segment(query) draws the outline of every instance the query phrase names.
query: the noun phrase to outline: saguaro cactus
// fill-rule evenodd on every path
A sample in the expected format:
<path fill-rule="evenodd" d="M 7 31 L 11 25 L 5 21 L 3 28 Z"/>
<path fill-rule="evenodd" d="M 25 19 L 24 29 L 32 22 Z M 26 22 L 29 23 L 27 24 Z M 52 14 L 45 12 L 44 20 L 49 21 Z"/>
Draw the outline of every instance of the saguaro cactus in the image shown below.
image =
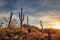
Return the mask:
<path fill-rule="evenodd" d="M 20 25 L 22 28 L 22 24 L 24 20 L 24 16 L 22 12 L 22 7 L 21 9 L 21 13 L 19 13 Z"/>
<path fill-rule="evenodd" d="M 51 40 L 51 34 L 49 28 L 48 31 L 48 40 Z"/>
<path fill-rule="evenodd" d="M 8 29 L 10 27 L 12 18 L 13 13 L 11 12 L 10 18 L 8 26 Z"/>
<path fill-rule="evenodd" d="M 27 15 L 27 20 L 28 32 L 30 33 L 31 32 L 29 22 L 28 17 Z"/>
<path fill-rule="evenodd" d="M 29 25 L 28 20 L 28 15 L 27 18 L 27 25 Z"/>

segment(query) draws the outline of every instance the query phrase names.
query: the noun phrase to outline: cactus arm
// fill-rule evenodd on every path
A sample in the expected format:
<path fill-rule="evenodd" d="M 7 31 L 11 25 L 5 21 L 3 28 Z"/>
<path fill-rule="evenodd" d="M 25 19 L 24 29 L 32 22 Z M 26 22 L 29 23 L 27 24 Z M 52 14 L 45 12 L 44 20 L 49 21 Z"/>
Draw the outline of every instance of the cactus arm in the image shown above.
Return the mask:
<path fill-rule="evenodd" d="M 19 12 L 19 18 L 21 21 L 21 14 Z"/>

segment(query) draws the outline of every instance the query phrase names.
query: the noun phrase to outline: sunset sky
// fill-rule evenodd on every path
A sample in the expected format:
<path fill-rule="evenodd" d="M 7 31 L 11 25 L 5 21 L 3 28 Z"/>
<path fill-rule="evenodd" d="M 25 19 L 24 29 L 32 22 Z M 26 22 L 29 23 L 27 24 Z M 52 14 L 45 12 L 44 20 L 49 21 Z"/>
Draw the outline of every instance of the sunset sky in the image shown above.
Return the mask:
<path fill-rule="evenodd" d="M 60 24 L 60 0 L 0 0 L 0 22 L 3 21 L 5 23 L 3 19 L 3 17 L 9 17 L 11 12 L 15 13 L 14 14 L 13 18 L 17 19 L 17 20 L 19 24 L 18 13 L 20 12 L 20 8 L 23 8 L 23 13 L 25 16 L 24 24 L 25 22 L 26 24 L 26 16 L 29 16 L 29 24 L 32 25 L 36 26 L 40 28 L 40 24 L 39 21 L 41 20 L 43 24 L 44 28 L 60 28 L 58 27 Z M 59 24 L 59 25 L 58 26 L 58 24 Z"/>

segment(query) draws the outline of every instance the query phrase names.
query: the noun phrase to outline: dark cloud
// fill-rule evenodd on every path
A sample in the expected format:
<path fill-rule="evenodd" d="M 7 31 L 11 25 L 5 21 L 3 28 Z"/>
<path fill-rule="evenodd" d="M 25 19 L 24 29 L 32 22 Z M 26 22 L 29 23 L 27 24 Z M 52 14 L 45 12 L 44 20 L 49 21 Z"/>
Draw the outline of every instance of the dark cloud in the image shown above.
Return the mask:
<path fill-rule="evenodd" d="M 57 18 L 56 16 L 58 16 L 58 14 L 60 15 L 60 12 L 59 12 L 60 11 L 60 0 L 0 0 L 0 14 L 3 14 L 4 15 L 8 13 L 9 14 L 11 11 L 14 12 L 17 15 L 17 13 L 19 13 L 20 12 L 20 8 L 23 8 L 23 12 L 25 15 L 28 15 L 29 17 L 31 17 L 34 22 L 32 22 L 32 23 L 30 22 L 31 24 L 36 24 L 39 23 L 37 21 L 40 20 L 41 17 L 43 17 L 43 21 L 44 21 L 44 17 L 48 19 L 49 17 L 48 16 L 51 16 L 51 15 L 53 14 L 53 15 L 57 15 L 53 17 L 52 15 L 53 19 L 55 18 Z M 36 21 L 36 23 L 34 23 Z M 34 19 L 34 18 L 36 18 Z M 59 13 L 58 12 L 59 12 Z M 31 16 L 32 16 L 32 17 Z M 47 17 L 46 16 L 47 16 Z M 48 17 L 48 18 L 47 18 Z M 35 20 L 36 19 L 36 20 Z M 37 19 L 38 19 L 38 20 Z"/>
<path fill-rule="evenodd" d="M 60 10 L 60 0 L 3 0 L 2 3 L 2 5 L 4 1 L 6 4 L 5 3 L 3 7 L 0 7 L 0 10 L 5 11 L 11 11 L 20 9 L 21 7 L 24 8 L 26 9 L 24 10 L 28 9 L 33 8 L 31 9 L 35 9 L 32 11 L 36 11 L 31 13 L 33 13 L 43 11 L 47 11 L 56 10 Z M 31 10 L 29 10 L 29 11 L 30 11 Z"/>

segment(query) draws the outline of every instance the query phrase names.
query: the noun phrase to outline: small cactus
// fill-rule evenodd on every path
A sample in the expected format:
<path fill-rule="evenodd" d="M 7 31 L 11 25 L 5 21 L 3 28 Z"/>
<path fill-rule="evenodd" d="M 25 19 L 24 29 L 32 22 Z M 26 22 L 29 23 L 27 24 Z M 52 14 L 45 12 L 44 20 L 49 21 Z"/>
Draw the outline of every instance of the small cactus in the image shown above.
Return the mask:
<path fill-rule="evenodd" d="M 43 27 L 41 19 L 40 22 L 42 32 L 41 30 L 42 33 L 41 36 L 43 36 Z M 43 38 L 40 39 L 43 40 Z"/>
<path fill-rule="evenodd" d="M 49 28 L 48 31 L 48 40 L 51 40 L 51 34 Z"/>
<path fill-rule="evenodd" d="M 10 27 L 12 18 L 13 13 L 11 12 L 10 18 L 8 26 L 8 29 Z"/>
<path fill-rule="evenodd" d="M 1 22 L 0 27 L 1 28 L 3 24 L 3 22 Z"/>
<path fill-rule="evenodd" d="M 31 31 L 29 28 L 28 30 L 29 34 Z"/>
<path fill-rule="evenodd" d="M 22 28 L 22 24 L 24 20 L 24 16 L 22 12 L 22 7 L 21 9 L 21 13 L 19 13 L 20 25 Z"/>
<path fill-rule="evenodd" d="M 43 27 L 42 22 L 40 19 L 40 23 L 42 31 L 43 31 Z"/>

